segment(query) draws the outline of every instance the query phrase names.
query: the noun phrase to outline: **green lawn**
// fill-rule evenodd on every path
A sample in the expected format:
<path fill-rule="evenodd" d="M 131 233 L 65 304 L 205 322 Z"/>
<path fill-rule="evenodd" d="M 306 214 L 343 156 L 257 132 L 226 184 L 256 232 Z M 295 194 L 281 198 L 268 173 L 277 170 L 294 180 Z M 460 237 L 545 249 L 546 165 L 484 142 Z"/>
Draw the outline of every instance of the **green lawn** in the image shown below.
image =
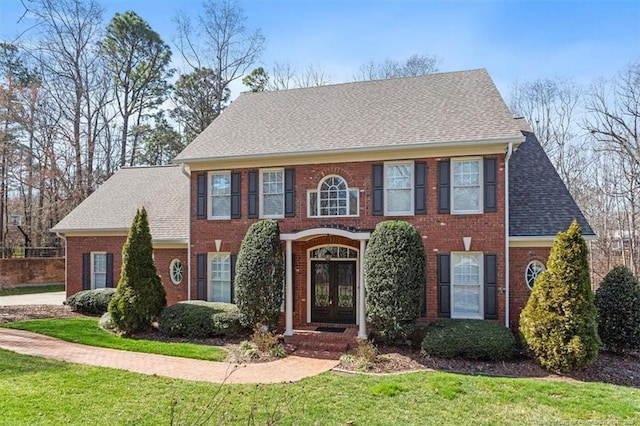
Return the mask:
<path fill-rule="evenodd" d="M 34 320 L 4 324 L 3 327 L 31 331 L 71 342 L 94 346 L 132 351 L 215 361 L 222 361 L 226 356 L 226 352 L 220 348 L 214 346 L 185 343 L 171 343 L 148 340 L 142 340 L 120 337 L 104 331 L 98 327 L 98 319 L 91 317 L 84 317 L 80 318 L 52 319 Z"/>
<path fill-rule="evenodd" d="M 5 296 L 31 294 L 53 292 L 58 292 L 66 290 L 64 284 L 57 284 L 55 285 L 33 286 L 29 286 L 9 288 L 4 288 L 0 289 L 0 297 Z"/>
<path fill-rule="evenodd" d="M 255 424 L 266 424 L 269 420 L 283 416 L 278 424 L 327 425 L 343 425 L 350 421 L 357 425 L 492 424 L 620 424 L 640 424 L 640 390 L 598 383 L 576 383 L 527 379 L 513 379 L 428 372 L 386 376 L 344 375 L 329 372 L 297 383 L 266 385 L 225 385 L 219 393 L 220 385 L 207 384 L 140 375 L 123 371 L 77 365 L 20 355 L 0 350 L 0 393 L 2 397 L 0 423 L 10 425 L 57 424 L 100 425 L 129 424 L 157 425 L 170 423 L 172 401 L 176 401 L 174 412 L 174 424 L 193 424 L 199 414 L 212 414 L 212 424 L 250 424 L 249 417 L 254 416 Z M 212 409 L 205 409 L 214 396 Z"/>

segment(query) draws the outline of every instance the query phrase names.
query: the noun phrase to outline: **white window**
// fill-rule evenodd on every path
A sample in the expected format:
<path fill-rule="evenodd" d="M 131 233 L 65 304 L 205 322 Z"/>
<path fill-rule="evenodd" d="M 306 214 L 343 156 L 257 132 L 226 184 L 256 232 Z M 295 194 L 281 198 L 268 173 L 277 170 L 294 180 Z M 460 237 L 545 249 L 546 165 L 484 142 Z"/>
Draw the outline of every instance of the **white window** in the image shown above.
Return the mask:
<path fill-rule="evenodd" d="M 169 266 L 170 277 L 173 283 L 177 285 L 181 282 L 184 276 L 184 267 L 180 259 L 173 259 Z"/>
<path fill-rule="evenodd" d="M 324 178 L 318 186 L 317 190 L 309 191 L 308 196 L 308 215 L 311 217 L 322 217 L 329 216 L 333 217 L 340 216 L 359 216 L 359 190 L 354 188 L 349 188 L 346 181 L 341 177 L 337 175 L 331 175 Z"/>
<path fill-rule="evenodd" d="M 220 302 L 231 303 L 231 258 L 229 253 L 209 253 L 209 260 L 210 267 L 209 272 L 209 282 L 207 300 L 213 302 Z"/>
<path fill-rule="evenodd" d="M 459 252 L 457 253 L 451 253 L 451 269 L 452 273 L 451 282 L 452 287 L 451 296 L 451 304 L 452 308 L 451 317 L 456 318 L 483 319 L 483 254 L 471 252 Z"/>
<path fill-rule="evenodd" d="M 210 186 L 210 207 L 209 218 L 220 219 L 230 219 L 231 211 L 231 179 L 230 172 L 213 172 L 209 174 Z"/>
<path fill-rule="evenodd" d="M 526 283 L 529 289 L 532 290 L 536 279 L 542 272 L 546 269 L 544 264 L 537 260 L 532 260 L 527 266 L 525 272 L 525 277 Z"/>
<path fill-rule="evenodd" d="M 463 214 L 482 213 L 483 206 L 482 203 L 482 162 L 480 158 L 467 159 L 453 160 L 451 169 L 452 177 L 451 179 L 452 185 L 451 195 L 452 199 L 452 213 Z"/>
<path fill-rule="evenodd" d="M 92 281 L 92 288 L 106 288 L 107 262 L 107 254 L 103 252 L 92 252 L 91 255 L 92 266 L 91 269 L 92 273 L 91 277 Z"/>
<path fill-rule="evenodd" d="M 261 217 L 270 218 L 280 218 L 284 217 L 284 169 L 279 169 L 277 170 L 261 170 L 260 176 L 261 182 L 260 186 L 261 190 L 260 205 L 261 213 Z"/>
<path fill-rule="evenodd" d="M 413 162 L 410 163 L 385 163 L 384 168 L 384 172 L 385 176 L 384 181 L 385 188 L 384 205 L 385 215 L 393 216 L 394 215 L 414 215 L 414 190 L 413 185 L 414 179 L 413 175 L 414 171 Z"/>

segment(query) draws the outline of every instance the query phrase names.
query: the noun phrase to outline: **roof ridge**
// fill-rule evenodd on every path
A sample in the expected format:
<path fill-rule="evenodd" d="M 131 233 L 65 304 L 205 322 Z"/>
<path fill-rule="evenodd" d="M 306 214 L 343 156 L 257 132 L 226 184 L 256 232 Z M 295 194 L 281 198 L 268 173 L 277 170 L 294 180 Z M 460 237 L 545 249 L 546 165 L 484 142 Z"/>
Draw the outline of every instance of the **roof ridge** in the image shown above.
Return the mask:
<path fill-rule="evenodd" d="M 416 79 L 426 79 L 444 75 L 459 74 L 478 72 L 484 72 L 488 74 L 487 68 L 477 68 L 474 69 L 438 72 L 414 76 L 405 76 L 382 79 L 362 80 L 342 82 L 308 87 L 296 87 L 277 90 L 267 90 L 254 92 L 250 91 L 241 92 L 239 97 L 243 95 L 256 96 L 263 96 L 267 94 L 317 89 L 332 88 L 339 86 L 373 84 L 392 81 Z"/>

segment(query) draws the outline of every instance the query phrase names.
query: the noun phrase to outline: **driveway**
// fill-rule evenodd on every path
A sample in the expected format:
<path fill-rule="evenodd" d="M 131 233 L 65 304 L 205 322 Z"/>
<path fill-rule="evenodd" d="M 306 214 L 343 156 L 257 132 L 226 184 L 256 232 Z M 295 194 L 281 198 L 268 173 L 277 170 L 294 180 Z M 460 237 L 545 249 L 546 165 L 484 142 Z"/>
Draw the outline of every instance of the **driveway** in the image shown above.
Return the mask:
<path fill-rule="evenodd" d="M 22 295 L 4 296 L 0 296 L 0 306 L 30 305 L 39 305 L 43 304 L 48 305 L 61 305 L 65 298 L 65 291 L 60 292 L 54 292 L 31 294 Z"/>

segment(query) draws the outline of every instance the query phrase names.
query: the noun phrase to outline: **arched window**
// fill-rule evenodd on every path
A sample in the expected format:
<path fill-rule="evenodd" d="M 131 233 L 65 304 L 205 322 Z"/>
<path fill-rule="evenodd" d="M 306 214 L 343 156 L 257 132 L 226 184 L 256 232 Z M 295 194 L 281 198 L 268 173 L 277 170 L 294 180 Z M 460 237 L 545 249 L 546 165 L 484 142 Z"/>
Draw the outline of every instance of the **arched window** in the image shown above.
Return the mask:
<path fill-rule="evenodd" d="M 308 211 L 310 217 L 323 217 L 328 216 L 332 217 L 341 216 L 358 216 L 359 198 L 359 191 L 353 188 L 349 188 L 346 181 L 341 177 L 337 175 L 331 175 L 324 178 L 319 184 L 317 190 L 308 192 Z"/>
<path fill-rule="evenodd" d="M 170 277 L 173 283 L 177 285 L 181 282 L 184 276 L 184 268 L 181 260 L 177 259 L 173 259 L 169 266 L 170 272 Z"/>
<path fill-rule="evenodd" d="M 533 289 L 534 284 L 537 277 L 541 273 L 546 269 L 544 264 L 537 260 L 532 260 L 527 266 L 525 271 L 525 275 L 526 283 L 529 289 Z"/>

